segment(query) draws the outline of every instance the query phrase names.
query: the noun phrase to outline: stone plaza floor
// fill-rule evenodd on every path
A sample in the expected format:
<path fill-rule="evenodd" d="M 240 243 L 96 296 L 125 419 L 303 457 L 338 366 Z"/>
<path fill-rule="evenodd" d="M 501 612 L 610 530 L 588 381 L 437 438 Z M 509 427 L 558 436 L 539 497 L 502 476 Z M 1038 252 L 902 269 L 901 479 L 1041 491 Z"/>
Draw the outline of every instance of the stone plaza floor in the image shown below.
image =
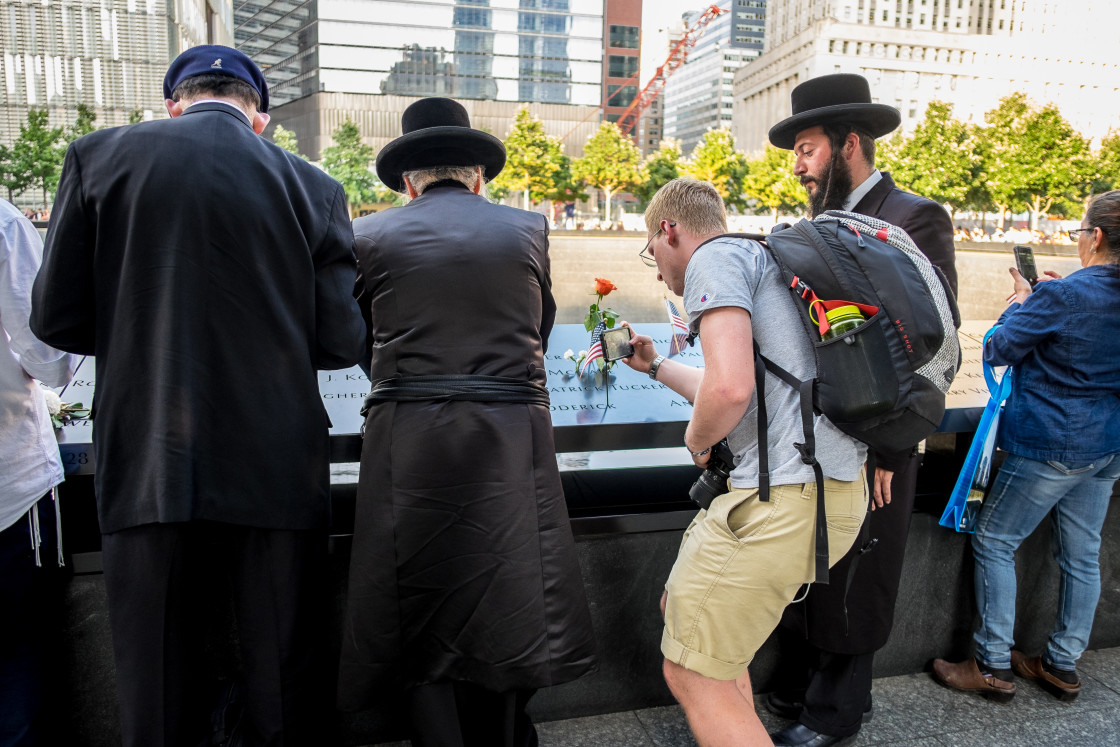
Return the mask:
<path fill-rule="evenodd" d="M 1120 647 L 1086 652 L 1078 666 L 1083 681 L 1081 696 L 1072 703 L 1061 703 L 1031 682 L 1017 678 L 1018 693 L 1008 705 L 994 704 L 977 695 L 960 694 L 936 684 L 928 672 L 876 679 L 873 688 L 874 712 L 851 745 L 912 745 L 918 747 L 971 747 L 978 744 L 999 747 L 1059 747 L 1120 745 Z M 537 724 L 541 747 L 689 747 L 695 745 L 680 707 L 668 706 Z M 760 701 L 756 701 L 758 712 L 770 732 L 784 727 L 788 722 L 767 712 Z M 409 742 L 391 742 L 374 747 L 408 747 Z"/>

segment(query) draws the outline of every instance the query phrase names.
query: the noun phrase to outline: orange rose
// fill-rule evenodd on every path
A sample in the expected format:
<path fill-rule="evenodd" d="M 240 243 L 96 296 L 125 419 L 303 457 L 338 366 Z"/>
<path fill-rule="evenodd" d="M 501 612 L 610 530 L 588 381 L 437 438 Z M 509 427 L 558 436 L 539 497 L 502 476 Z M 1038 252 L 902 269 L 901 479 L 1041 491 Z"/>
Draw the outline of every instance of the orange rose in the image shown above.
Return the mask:
<path fill-rule="evenodd" d="M 595 278 L 595 290 L 598 295 L 605 296 L 614 290 L 618 290 L 616 286 L 608 280 L 600 278 Z"/>

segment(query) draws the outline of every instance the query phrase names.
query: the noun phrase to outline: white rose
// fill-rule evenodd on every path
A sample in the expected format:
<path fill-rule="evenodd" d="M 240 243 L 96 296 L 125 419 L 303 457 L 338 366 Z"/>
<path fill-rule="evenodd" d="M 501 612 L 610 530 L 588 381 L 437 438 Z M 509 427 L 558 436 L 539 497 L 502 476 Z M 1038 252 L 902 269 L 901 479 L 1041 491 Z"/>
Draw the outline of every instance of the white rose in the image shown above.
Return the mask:
<path fill-rule="evenodd" d="M 563 358 L 569 360 L 574 360 L 575 356 L 572 349 L 569 349 L 564 353 Z"/>
<path fill-rule="evenodd" d="M 60 397 L 53 391 L 45 389 L 44 388 L 43 393 L 47 408 L 50 415 L 54 416 L 59 414 L 61 410 L 62 404 Z"/>
<path fill-rule="evenodd" d="M 587 357 L 587 351 L 585 350 L 581 350 L 578 354 L 578 360 L 582 360 Z"/>

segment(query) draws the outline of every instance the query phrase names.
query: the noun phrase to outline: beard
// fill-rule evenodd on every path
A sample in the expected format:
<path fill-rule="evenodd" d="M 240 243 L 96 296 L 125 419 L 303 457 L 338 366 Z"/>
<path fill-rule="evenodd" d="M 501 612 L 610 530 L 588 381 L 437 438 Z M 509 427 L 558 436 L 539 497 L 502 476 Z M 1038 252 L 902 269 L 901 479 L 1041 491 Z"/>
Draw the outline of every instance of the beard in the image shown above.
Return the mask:
<path fill-rule="evenodd" d="M 802 184 L 807 187 L 807 182 L 816 182 L 816 189 L 809 192 L 809 204 L 810 216 L 814 218 L 828 210 L 841 210 L 853 187 L 850 167 L 837 150 L 834 151 L 828 165 L 822 174 L 807 174 L 801 178 Z"/>

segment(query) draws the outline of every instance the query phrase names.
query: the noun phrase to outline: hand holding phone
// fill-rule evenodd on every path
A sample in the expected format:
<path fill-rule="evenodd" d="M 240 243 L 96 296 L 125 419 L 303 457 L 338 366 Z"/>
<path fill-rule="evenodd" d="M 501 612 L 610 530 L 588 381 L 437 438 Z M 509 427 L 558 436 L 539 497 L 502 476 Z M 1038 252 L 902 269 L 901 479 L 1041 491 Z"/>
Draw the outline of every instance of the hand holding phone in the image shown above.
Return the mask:
<path fill-rule="evenodd" d="M 1038 280 L 1038 273 L 1036 267 L 1032 249 L 1028 246 L 1016 245 L 1013 250 L 1018 271 L 1030 285 L 1033 289 Z"/>
<path fill-rule="evenodd" d="M 627 327 L 619 327 L 606 330 L 600 336 L 604 359 L 609 362 L 615 361 L 634 355 L 634 348 L 630 341 L 631 337 L 631 330 Z"/>

